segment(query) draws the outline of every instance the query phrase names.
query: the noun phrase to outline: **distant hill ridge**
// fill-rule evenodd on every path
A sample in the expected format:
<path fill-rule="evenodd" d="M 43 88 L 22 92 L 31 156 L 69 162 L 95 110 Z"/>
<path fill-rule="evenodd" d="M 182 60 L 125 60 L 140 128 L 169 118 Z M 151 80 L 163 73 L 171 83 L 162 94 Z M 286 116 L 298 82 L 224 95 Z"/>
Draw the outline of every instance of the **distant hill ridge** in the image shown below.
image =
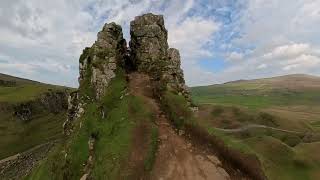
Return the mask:
<path fill-rule="evenodd" d="M 17 77 L 14 76 L 1 73 L 0 74 L 0 81 L 12 82 L 16 82 L 18 84 L 34 83 L 41 83 L 37 81 L 36 81 L 23 78 Z"/>
<path fill-rule="evenodd" d="M 275 89 L 282 88 L 295 90 L 300 89 L 320 89 L 320 77 L 311 75 L 303 74 L 293 74 L 289 75 L 279 76 L 274 77 L 257 79 L 248 80 L 244 80 L 244 79 L 232 81 L 221 84 L 216 84 L 205 86 L 192 87 L 194 88 L 192 89 L 200 88 L 223 87 L 229 87 L 229 86 L 241 88 L 246 89 L 246 88 L 250 88 L 251 89 L 255 87 L 258 88 L 266 87 L 271 88 L 277 88 Z"/>

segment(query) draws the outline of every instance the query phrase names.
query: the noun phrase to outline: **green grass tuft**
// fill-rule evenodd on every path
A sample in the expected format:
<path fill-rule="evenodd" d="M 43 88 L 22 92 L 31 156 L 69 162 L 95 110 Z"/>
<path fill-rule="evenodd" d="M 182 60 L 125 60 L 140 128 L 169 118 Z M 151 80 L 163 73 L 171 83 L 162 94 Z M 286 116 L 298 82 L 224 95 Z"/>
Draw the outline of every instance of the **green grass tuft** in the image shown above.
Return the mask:
<path fill-rule="evenodd" d="M 152 168 L 156 158 L 156 154 L 158 147 L 158 131 L 157 127 L 153 127 L 151 133 L 151 141 L 148 152 L 147 157 L 145 161 L 145 169 L 148 171 L 152 170 Z"/>
<path fill-rule="evenodd" d="M 161 100 L 161 103 L 162 107 L 167 114 L 168 114 L 169 118 L 178 129 L 183 128 L 183 126 L 187 123 L 194 123 L 194 121 L 192 113 L 190 109 L 187 101 L 184 97 L 173 93 L 169 91 L 165 91 L 164 95 Z"/>

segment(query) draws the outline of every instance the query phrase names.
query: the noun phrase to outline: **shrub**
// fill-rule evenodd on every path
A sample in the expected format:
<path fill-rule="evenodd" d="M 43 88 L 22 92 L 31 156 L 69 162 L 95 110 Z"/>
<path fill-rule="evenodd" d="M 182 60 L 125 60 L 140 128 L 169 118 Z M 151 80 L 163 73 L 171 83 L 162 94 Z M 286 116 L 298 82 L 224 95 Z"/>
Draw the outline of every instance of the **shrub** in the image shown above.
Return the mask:
<path fill-rule="evenodd" d="M 272 115 L 264 112 L 260 112 L 257 117 L 257 122 L 258 122 L 265 125 L 270 126 L 272 126 L 275 127 L 279 125 L 276 123 L 276 118 Z"/>
<path fill-rule="evenodd" d="M 220 116 L 224 111 L 223 107 L 219 106 L 216 106 L 216 108 L 215 106 L 211 112 L 212 115 L 215 116 Z"/>
<path fill-rule="evenodd" d="M 181 129 L 185 124 L 186 123 L 193 123 L 193 116 L 188 104 L 187 100 L 183 97 L 168 91 L 167 90 L 164 94 L 163 98 L 161 100 L 161 104 L 164 111 L 165 112 L 166 112 L 170 119 L 176 127 L 176 128 Z"/>
<path fill-rule="evenodd" d="M 284 137 L 282 140 L 283 142 L 292 147 L 293 147 L 300 143 L 301 141 L 301 139 L 296 135 L 289 135 L 289 134 L 285 136 Z"/>

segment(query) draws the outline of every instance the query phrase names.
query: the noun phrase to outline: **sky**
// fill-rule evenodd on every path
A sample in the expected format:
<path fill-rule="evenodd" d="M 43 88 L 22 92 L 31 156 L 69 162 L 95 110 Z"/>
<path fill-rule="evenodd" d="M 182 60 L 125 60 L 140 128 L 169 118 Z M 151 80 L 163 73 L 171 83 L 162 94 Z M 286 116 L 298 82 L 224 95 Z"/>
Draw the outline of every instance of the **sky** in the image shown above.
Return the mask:
<path fill-rule="evenodd" d="M 78 86 L 78 60 L 83 49 L 92 45 L 96 39 L 97 32 L 101 30 L 105 23 L 115 22 L 122 26 L 125 38 L 129 41 L 129 24 L 134 17 L 145 13 L 163 14 L 168 32 L 168 38 L 169 46 L 180 50 L 182 65 L 187 85 L 193 86 L 213 84 L 242 79 L 251 79 L 276 76 L 297 73 L 320 75 L 320 0 L 57 0 L 53 1 L 37 0 L 0 0 L 0 73 L 4 73 L 48 83 L 76 87 Z"/>

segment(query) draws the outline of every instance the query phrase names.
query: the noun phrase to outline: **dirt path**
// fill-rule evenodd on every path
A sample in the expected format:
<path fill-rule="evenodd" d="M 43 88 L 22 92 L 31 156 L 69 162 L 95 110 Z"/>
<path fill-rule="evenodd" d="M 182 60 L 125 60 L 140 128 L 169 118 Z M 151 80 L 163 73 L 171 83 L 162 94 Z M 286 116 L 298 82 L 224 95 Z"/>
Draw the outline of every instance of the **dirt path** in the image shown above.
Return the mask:
<path fill-rule="evenodd" d="M 154 112 L 157 118 L 155 123 L 158 125 L 159 137 L 159 146 L 155 162 L 150 179 L 161 180 L 203 180 L 207 179 L 214 180 L 223 180 L 230 179 L 229 174 L 223 169 L 220 161 L 216 156 L 203 151 L 199 148 L 195 147 L 183 136 L 178 135 L 174 130 L 165 116 L 161 111 L 158 104 L 152 97 L 152 89 L 149 77 L 145 75 L 137 73 L 133 73 L 129 75 L 130 84 L 129 82 L 130 93 L 143 98 L 148 105 Z"/>
<path fill-rule="evenodd" d="M 289 133 L 301 135 L 305 134 L 303 133 L 305 132 L 301 132 L 289 130 L 277 128 L 264 125 L 254 124 L 250 124 L 239 128 L 231 129 L 215 128 L 215 129 L 228 133 L 236 133 L 246 131 L 250 129 L 260 128 L 264 129 L 268 129 L 278 131 Z"/>

